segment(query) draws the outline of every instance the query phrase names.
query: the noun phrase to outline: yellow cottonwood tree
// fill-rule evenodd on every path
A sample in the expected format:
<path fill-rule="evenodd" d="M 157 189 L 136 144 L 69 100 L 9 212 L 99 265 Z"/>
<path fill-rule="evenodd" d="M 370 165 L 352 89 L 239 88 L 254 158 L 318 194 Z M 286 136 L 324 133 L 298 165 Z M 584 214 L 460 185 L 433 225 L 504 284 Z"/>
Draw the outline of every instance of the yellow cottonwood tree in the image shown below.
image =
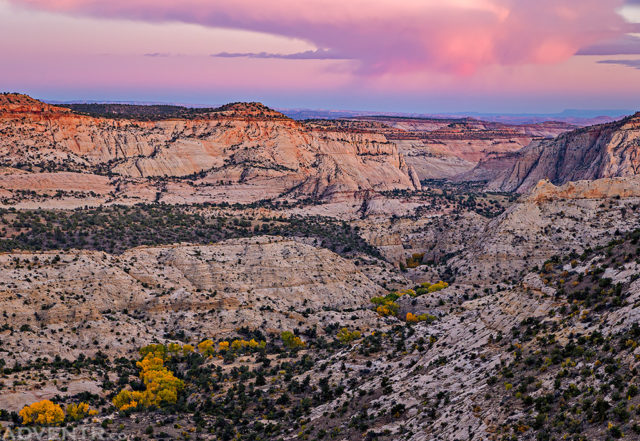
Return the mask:
<path fill-rule="evenodd" d="M 157 357 L 162 358 L 160 359 L 165 360 L 167 356 L 167 347 L 161 344 L 150 344 L 140 349 L 139 352 L 142 357 L 146 357 L 147 355 L 152 354 Z"/>
<path fill-rule="evenodd" d="M 344 327 L 345 328 L 340 329 L 336 337 L 341 343 L 345 343 L 346 344 L 358 339 L 362 336 L 361 335 L 360 331 L 354 330 L 356 331 L 349 331 L 348 328 Z"/>
<path fill-rule="evenodd" d="M 67 405 L 65 411 L 67 418 L 72 421 L 78 421 L 88 416 L 93 416 L 98 414 L 98 411 L 89 408 L 89 404 L 84 402 L 76 404 L 71 404 Z"/>
<path fill-rule="evenodd" d="M 55 404 L 49 400 L 42 400 L 29 406 L 25 406 L 19 413 L 20 416 L 24 425 L 31 424 L 50 426 L 56 426 L 62 423 L 65 417 L 63 409 L 59 405 Z"/>
<path fill-rule="evenodd" d="M 230 344 L 231 349 L 235 351 L 239 351 L 245 349 L 253 349 L 262 348 L 266 347 L 266 342 L 262 340 L 259 344 L 254 338 L 248 341 L 243 339 L 236 339 Z"/>
<path fill-rule="evenodd" d="M 285 331 L 281 333 L 281 338 L 283 342 L 286 347 L 292 349 L 301 348 L 306 346 L 305 342 L 300 339 L 301 338 L 296 336 L 290 331 Z"/>
<path fill-rule="evenodd" d="M 179 390 L 184 387 L 183 381 L 174 376 L 164 365 L 164 360 L 150 351 L 142 361 L 138 362 L 137 365 L 141 370 L 140 377 L 147 388 L 143 392 L 123 390 L 114 398 L 113 403 L 119 410 L 123 411 L 131 408 L 157 406 L 164 403 L 176 403 Z"/>
<path fill-rule="evenodd" d="M 211 356 L 215 354 L 215 349 L 214 342 L 211 340 L 207 339 L 198 344 L 198 349 L 201 354 L 205 356 Z"/>
<path fill-rule="evenodd" d="M 449 285 L 448 283 L 441 281 L 440 281 L 436 283 L 432 285 L 431 285 L 427 288 L 429 293 L 431 293 L 436 292 L 448 287 Z"/>
<path fill-rule="evenodd" d="M 170 343 L 167 345 L 167 349 L 169 353 L 173 354 L 177 354 L 181 349 L 180 345 L 177 343 Z"/>
<path fill-rule="evenodd" d="M 393 316 L 397 315 L 399 308 L 399 304 L 393 301 L 386 301 L 385 303 L 381 305 L 376 308 L 376 312 L 380 315 L 384 317 L 385 316 Z"/>
<path fill-rule="evenodd" d="M 112 402 L 115 407 L 121 411 L 125 411 L 129 409 L 134 409 L 140 405 L 144 399 L 143 392 L 131 391 L 124 389 L 123 388 L 113 400 Z"/>
<path fill-rule="evenodd" d="M 416 317 L 418 321 L 423 322 L 430 322 L 428 323 L 435 321 L 437 317 L 426 313 L 422 314 L 421 314 Z"/>

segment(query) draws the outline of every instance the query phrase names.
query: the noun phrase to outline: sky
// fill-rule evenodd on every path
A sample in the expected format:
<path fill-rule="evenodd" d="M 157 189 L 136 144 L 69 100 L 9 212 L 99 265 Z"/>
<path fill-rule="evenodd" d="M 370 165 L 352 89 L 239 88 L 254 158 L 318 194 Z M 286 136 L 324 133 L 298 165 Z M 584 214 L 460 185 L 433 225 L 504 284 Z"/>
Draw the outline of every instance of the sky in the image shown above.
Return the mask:
<path fill-rule="evenodd" d="M 235 101 L 260 101 L 272 107 L 359 110 L 430 113 L 447 112 L 550 113 L 568 109 L 640 109 L 640 0 L 179 0 L 0 0 L 0 90 L 23 92 L 44 100 L 135 101 L 212 105 Z"/>

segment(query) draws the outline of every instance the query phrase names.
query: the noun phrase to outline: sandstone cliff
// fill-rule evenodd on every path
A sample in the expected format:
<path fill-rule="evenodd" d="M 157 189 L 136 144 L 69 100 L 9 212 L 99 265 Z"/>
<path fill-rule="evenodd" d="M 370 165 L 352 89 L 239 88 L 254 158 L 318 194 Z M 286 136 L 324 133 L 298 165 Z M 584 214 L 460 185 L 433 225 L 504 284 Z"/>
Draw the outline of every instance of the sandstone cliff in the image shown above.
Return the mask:
<path fill-rule="evenodd" d="M 556 186 L 547 180 L 540 181 L 526 199 L 540 203 L 567 200 L 592 199 L 612 199 L 635 198 L 640 197 L 640 178 L 635 177 L 611 178 L 607 178 L 590 181 L 581 181 L 569 182 L 561 186 Z"/>
<path fill-rule="evenodd" d="M 535 141 L 518 152 L 504 155 L 496 155 L 480 163 L 472 172 L 460 178 L 463 180 L 490 179 L 487 190 L 526 192 L 534 187 L 540 180 L 545 179 L 556 185 L 563 184 L 571 181 L 630 176 L 638 174 L 640 163 L 638 156 L 640 149 L 640 113 L 613 123 L 589 127 L 564 134 L 553 140 Z"/>
<path fill-rule="evenodd" d="M 397 147 L 382 134 L 352 132 L 336 130 L 313 130 L 257 103 L 237 103 L 179 118 L 108 118 L 74 113 L 70 109 L 48 105 L 22 95 L 0 94 L 0 164 L 35 171 L 66 171 L 118 176 L 123 180 L 196 177 L 195 187 L 199 190 L 233 184 L 252 186 L 257 199 L 273 197 L 286 193 L 323 198 L 334 198 L 364 190 L 416 189 L 420 186 L 418 178 L 399 153 Z M 197 191 L 180 185 L 179 194 Z M 221 192 L 209 191 L 208 195 L 214 199 Z"/>

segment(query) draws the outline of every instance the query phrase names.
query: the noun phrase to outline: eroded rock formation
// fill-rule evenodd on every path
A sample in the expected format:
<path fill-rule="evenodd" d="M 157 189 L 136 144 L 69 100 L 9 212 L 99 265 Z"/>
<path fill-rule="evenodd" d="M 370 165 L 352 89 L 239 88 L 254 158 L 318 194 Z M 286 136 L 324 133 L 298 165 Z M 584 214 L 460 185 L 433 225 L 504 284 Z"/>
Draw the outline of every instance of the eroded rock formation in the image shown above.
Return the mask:
<path fill-rule="evenodd" d="M 257 103 L 238 103 L 180 118 L 138 120 L 127 118 L 108 118 L 77 114 L 65 108 L 48 105 L 22 95 L 9 94 L 0 96 L 0 158 L 4 166 L 20 167 L 27 164 L 32 171 L 71 171 L 119 177 L 121 181 L 133 180 L 195 177 L 192 187 L 199 189 L 234 184 L 253 186 L 255 195 L 248 199 L 273 197 L 287 193 L 324 199 L 348 196 L 363 190 L 415 189 L 421 187 L 418 178 L 399 153 L 397 147 L 382 134 L 327 130 L 313 130 Z M 209 192 L 209 196 L 215 199 L 221 192 Z M 180 185 L 179 195 L 189 191 Z"/>
<path fill-rule="evenodd" d="M 640 113 L 617 122 L 584 128 L 564 134 L 553 140 L 537 141 L 517 152 L 503 155 L 495 155 L 482 162 L 468 175 L 461 177 L 462 180 L 490 179 L 487 190 L 512 191 L 524 193 L 536 186 L 539 181 L 545 179 L 558 186 L 572 181 L 631 176 L 637 175 L 640 170 Z"/>

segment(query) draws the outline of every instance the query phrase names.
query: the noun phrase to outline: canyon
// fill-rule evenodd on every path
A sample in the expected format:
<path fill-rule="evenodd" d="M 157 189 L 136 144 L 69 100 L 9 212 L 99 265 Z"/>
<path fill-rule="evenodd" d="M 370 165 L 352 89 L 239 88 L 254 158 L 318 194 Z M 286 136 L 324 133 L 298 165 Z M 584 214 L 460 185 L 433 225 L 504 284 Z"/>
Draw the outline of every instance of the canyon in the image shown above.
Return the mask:
<path fill-rule="evenodd" d="M 357 116 L 341 119 L 296 121 L 259 103 L 234 103 L 216 108 L 191 109 L 177 106 L 49 105 L 22 94 L 0 94 L 0 421 L 3 428 L 19 429 L 21 408 L 44 399 L 66 406 L 83 400 L 98 412 L 80 423 L 123 439 L 354 440 L 488 440 L 615 439 L 640 434 L 638 380 L 640 353 L 640 176 L 636 175 L 640 114 L 587 128 L 556 122 L 514 125 L 470 119 Z M 174 397 L 153 405 L 117 406 L 117 395 L 145 391 L 140 369 L 149 353 L 183 384 Z"/>

